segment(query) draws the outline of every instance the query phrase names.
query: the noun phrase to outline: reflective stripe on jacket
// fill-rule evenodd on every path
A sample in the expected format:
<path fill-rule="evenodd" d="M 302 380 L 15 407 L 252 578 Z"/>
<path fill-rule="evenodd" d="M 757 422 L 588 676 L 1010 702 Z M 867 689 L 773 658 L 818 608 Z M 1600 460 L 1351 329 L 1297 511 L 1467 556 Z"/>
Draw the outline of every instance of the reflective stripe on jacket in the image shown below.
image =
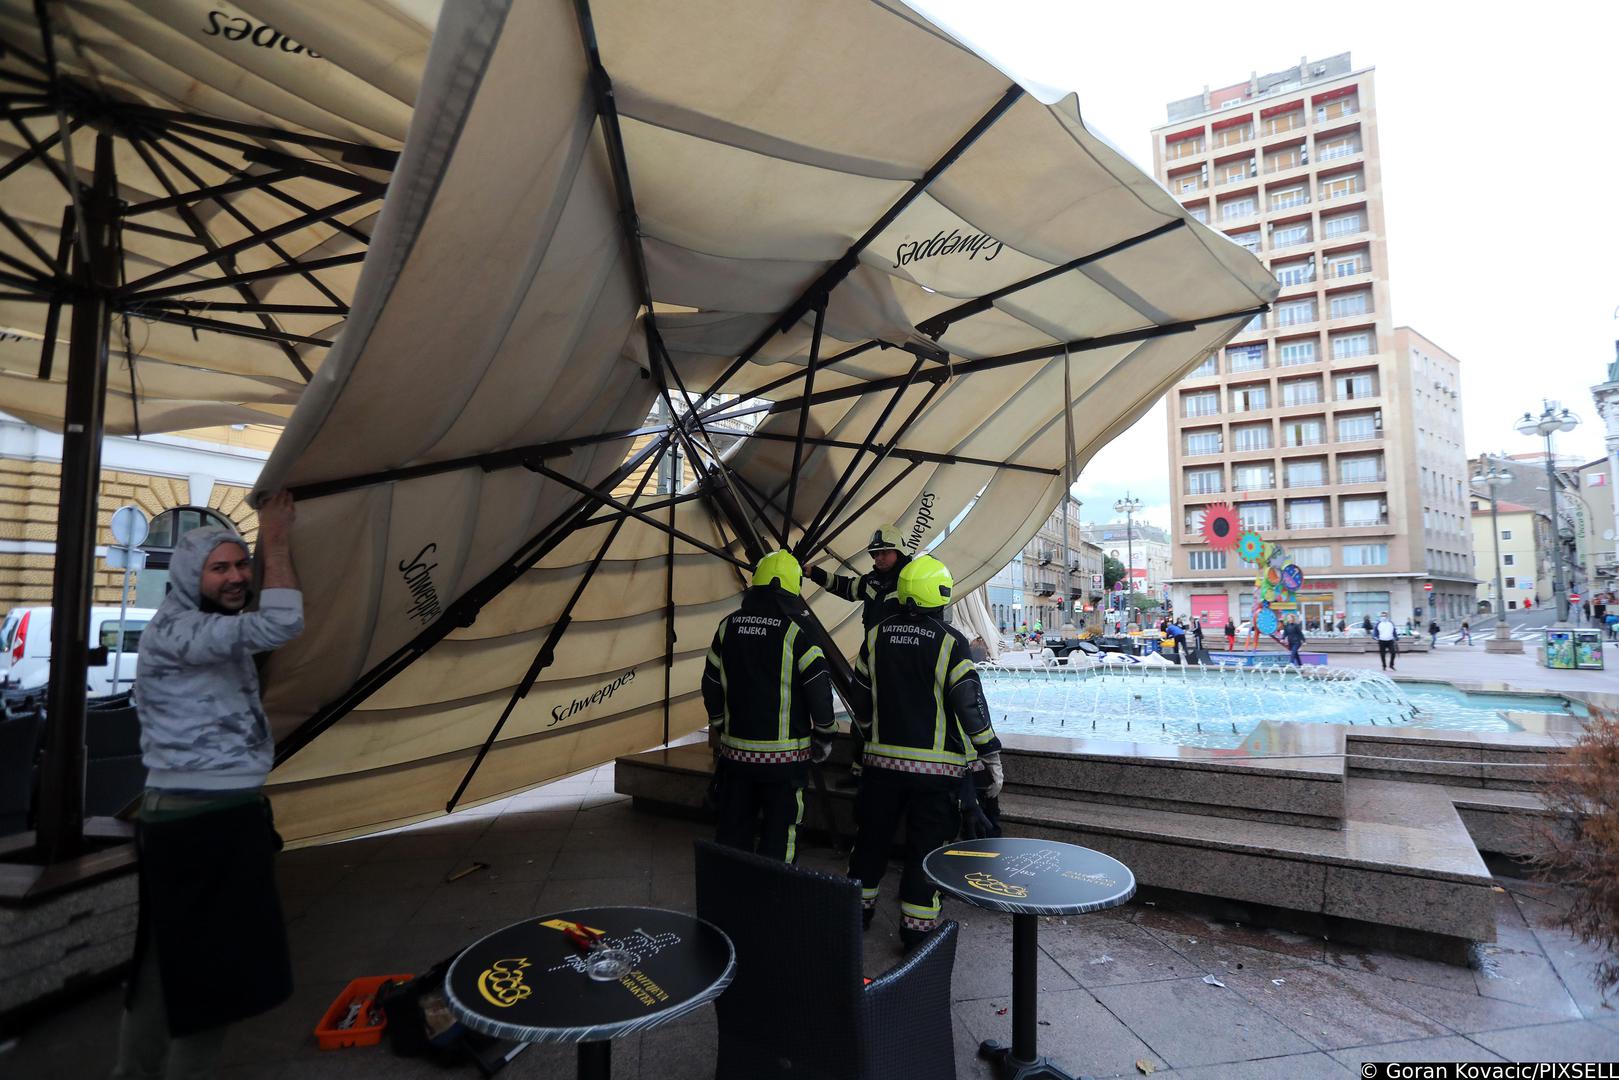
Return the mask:
<path fill-rule="evenodd" d="M 833 730 L 830 678 L 823 652 L 791 617 L 784 613 L 768 588 L 749 588 L 740 609 L 721 620 L 708 653 L 701 687 L 711 726 L 719 728 L 721 749 L 741 754 L 788 754 L 809 749 L 811 727 L 830 734 Z"/>

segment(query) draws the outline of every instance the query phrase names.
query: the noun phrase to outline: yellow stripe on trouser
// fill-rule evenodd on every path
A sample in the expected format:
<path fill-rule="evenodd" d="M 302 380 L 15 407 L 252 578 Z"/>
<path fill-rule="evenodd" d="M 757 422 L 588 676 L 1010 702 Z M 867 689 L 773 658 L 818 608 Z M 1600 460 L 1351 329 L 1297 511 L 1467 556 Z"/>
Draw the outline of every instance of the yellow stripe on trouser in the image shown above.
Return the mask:
<path fill-rule="evenodd" d="M 788 828 L 785 861 L 790 864 L 795 861 L 796 849 L 796 829 L 802 822 L 804 811 L 804 797 L 803 788 L 798 788 L 795 793 L 796 804 L 797 808 L 795 818 Z"/>
<path fill-rule="evenodd" d="M 940 894 L 935 890 L 931 905 L 918 905 L 901 901 L 902 915 L 925 920 L 937 919 L 941 913 Z"/>

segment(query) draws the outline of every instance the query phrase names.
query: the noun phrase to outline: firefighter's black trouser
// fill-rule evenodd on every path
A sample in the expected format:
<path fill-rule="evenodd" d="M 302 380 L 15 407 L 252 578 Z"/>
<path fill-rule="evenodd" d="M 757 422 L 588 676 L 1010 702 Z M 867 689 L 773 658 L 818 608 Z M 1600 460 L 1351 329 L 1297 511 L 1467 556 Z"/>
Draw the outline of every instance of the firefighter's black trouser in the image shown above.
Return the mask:
<path fill-rule="evenodd" d="M 792 863 L 796 856 L 797 828 L 803 821 L 804 791 L 808 776 L 808 762 L 777 764 L 743 763 L 722 758 L 716 759 L 717 780 L 716 803 L 717 819 L 716 842 Z"/>
<path fill-rule="evenodd" d="M 952 777 L 910 773 L 874 766 L 868 758 L 855 804 L 857 830 L 848 873 L 862 884 L 862 906 L 874 909 L 897 827 L 903 822 L 906 832 L 904 867 L 899 888 L 903 935 L 907 941 L 936 927 L 940 912 L 939 893 L 923 871 L 922 861 L 929 852 L 955 838 L 960 824 L 957 793 L 961 780 Z"/>

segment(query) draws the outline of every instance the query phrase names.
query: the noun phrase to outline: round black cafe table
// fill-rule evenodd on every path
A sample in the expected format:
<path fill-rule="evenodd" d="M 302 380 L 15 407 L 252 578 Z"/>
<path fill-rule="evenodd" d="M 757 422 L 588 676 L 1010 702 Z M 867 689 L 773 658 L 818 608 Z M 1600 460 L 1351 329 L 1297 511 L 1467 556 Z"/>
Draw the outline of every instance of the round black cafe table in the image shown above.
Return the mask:
<path fill-rule="evenodd" d="M 1072 1080 L 1071 1076 L 1037 1053 L 1038 917 L 1044 915 L 1074 915 L 1116 907 L 1129 900 L 1137 887 L 1132 871 L 1116 859 L 1091 849 L 1054 841 L 1006 837 L 948 843 L 928 854 L 923 862 L 926 874 L 939 888 L 975 906 L 1013 914 L 1013 1042 L 1009 1047 L 996 1040 L 985 1040 L 979 1054 L 1000 1064 L 1003 1080 Z"/>
<path fill-rule="evenodd" d="M 528 919 L 486 936 L 463 951 L 450 967 L 445 980 L 446 999 L 453 1014 L 471 1029 L 502 1039 L 525 1042 L 578 1042 L 580 1080 L 610 1080 L 611 1040 L 666 1023 L 717 997 L 732 980 L 735 950 L 723 931 L 689 914 L 644 907 L 601 907 L 570 910 Z M 587 972 L 587 958 L 567 932 L 574 925 L 601 931 L 605 947 L 625 951 L 625 973 L 618 977 L 600 981 Z"/>

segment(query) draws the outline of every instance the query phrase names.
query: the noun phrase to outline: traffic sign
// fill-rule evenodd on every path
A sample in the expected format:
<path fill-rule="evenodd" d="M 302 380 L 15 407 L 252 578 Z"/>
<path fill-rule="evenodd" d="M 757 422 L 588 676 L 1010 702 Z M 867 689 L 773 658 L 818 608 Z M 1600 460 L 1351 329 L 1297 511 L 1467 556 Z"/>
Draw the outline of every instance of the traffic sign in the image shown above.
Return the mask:
<path fill-rule="evenodd" d="M 1582 599 L 1582 595 L 1576 592 L 1571 592 L 1567 595 L 1570 602 L 1580 602 Z"/>
<path fill-rule="evenodd" d="M 139 547 L 148 536 L 149 526 L 145 514 L 137 507 L 127 504 L 115 511 L 110 520 L 110 531 L 117 544 L 124 547 Z"/>
<path fill-rule="evenodd" d="M 1429 592 L 1433 591 L 1434 587 L 1432 583 L 1424 583 L 1423 587 L 1425 591 Z"/>

